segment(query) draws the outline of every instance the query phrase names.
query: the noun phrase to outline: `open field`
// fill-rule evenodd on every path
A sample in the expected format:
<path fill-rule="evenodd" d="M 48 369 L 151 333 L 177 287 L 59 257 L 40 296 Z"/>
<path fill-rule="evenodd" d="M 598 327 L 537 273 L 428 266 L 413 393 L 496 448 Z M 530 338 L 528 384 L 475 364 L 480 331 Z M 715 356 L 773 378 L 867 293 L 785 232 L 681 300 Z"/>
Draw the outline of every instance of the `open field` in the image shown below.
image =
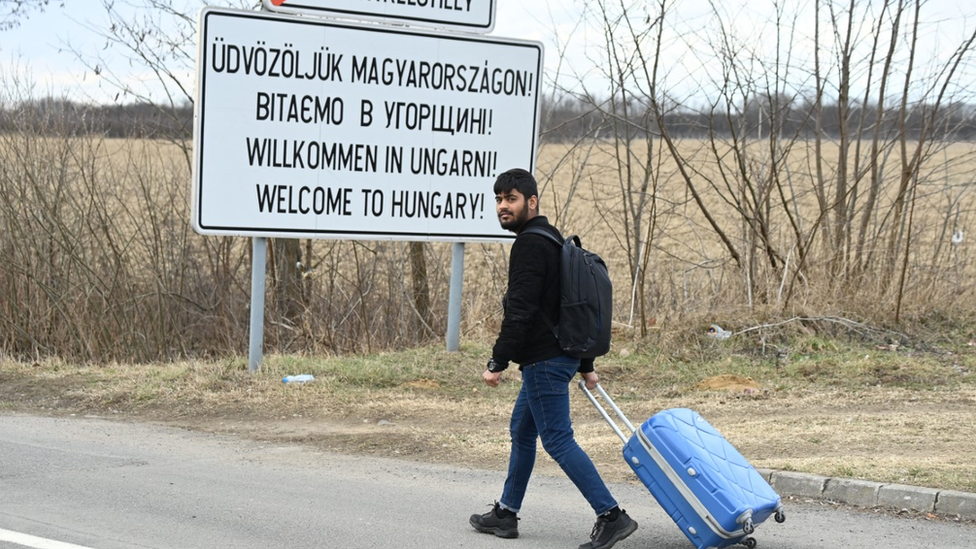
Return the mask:
<path fill-rule="evenodd" d="M 683 351 L 657 354 L 630 352 L 625 344 L 597 364 L 604 385 L 633 420 L 641 420 L 662 408 L 685 406 L 697 410 L 729 438 L 755 466 L 976 492 L 976 348 L 964 341 L 925 350 L 845 344 L 815 339 L 799 342 L 785 356 L 763 355 L 752 340 L 719 342 L 703 339 Z M 171 424 L 204 431 L 233 434 L 265 441 L 297 443 L 343 453 L 393 456 L 406 459 L 504 470 L 508 447 L 508 414 L 518 388 L 518 371 L 507 372 L 503 386 L 491 390 L 479 381 L 488 348 L 467 344 L 456 354 L 433 348 L 357 357 L 321 358 L 270 355 L 259 374 L 248 374 L 244 359 L 145 365 L 76 365 L 53 360 L 29 363 L 0 359 L 0 412 L 91 415 Z M 619 459 L 620 442 L 579 392 L 573 390 L 574 424 L 580 441 L 609 480 L 632 481 L 631 472 Z M 305 385 L 282 384 L 282 375 L 312 372 L 317 380 Z M 559 474 L 553 463 L 540 451 L 540 471 Z"/>
<path fill-rule="evenodd" d="M 976 143 L 934 143 L 926 152 L 910 199 L 897 209 L 898 155 L 889 143 L 875 204 L 862 204 L 870 178 L 859 176 L 860 191 L 851 193 L 847 243 L 837 250 L 828 227 L 835 227 L 834 213 L 822 207 L 818 193 L 834 193 L 838 147 L 829 141 L 823 144 L 824 179 L 814 177 L 812 143 L 793 142 L 773 173 L 769 150 L 750 143 L 741 171 L 733 170 L 733 154 L 725 150 L 712 151 L 706 139 L 685 139 L 676 144 L 702 205 L 695 201 L 673 158 L 661 154 L 661 144 L 620 157 L 611 141 L 593 140 L 574 146 L 548 143 L 539 150 L 537 172 L 542 192 L 542 210 L 564 233 L 581 235 L 583 243 L 606 258 L 615 284 L 615 321 L 642 334 L 655 329 L 666 335 L 711 321 L 742 326 L 795 316 L 839 315 L 898 329 L 897 322 L 947 321 L 971 315 L 976 289 L 971 227 L 976 210 L 972 173 L 976 173 Z M 190 228 L 190 163 L 187 149 L 162 141 L 109 139 L 93 135 L 61 138 L 10 133 L 0 135 L 0 185 L 7 199 L 0 207 L 0 346 L 13 356 L 57 356 L 85 361 L 151 361 L 244 353 L 249 302 L 251 242 L 243 237 L 199 237 Z M 286 354 L 342 354 L 406 348 L 434 340 L 445 332 L 451 244 L 435 242 L 423 245 L 426 276 L 417 275 L 409 242 L 304 240 L 292 249 L 299 261 L 289 261 L 279 238 L 271 241 L 265 341 L 271 351 Z M 461 330 L 465 338 L 484 341 L 497 330 L 509 251 L 503 244 L 467 244 Z M 418 312 L 416 288 L 421 279 L 429 290 L 430 315 Z M 855 246 L 861 220 L 865 220 L 865 249 Z M 633 274 L 639 265 L 645 281 L 635 284 Z"/>

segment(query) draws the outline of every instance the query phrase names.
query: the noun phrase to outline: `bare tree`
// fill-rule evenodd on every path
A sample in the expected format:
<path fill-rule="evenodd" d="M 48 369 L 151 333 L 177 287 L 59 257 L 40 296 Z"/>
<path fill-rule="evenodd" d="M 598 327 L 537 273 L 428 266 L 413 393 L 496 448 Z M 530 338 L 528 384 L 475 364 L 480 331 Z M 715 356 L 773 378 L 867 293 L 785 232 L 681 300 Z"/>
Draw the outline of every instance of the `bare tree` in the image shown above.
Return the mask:
<path fill-rule="evenodd" d="M 43 13 L 50 4 L 50 0 L 6 0 L 0 4 L 0 31 L 11 29 L 17 27 L 23 19 L 29 18 L 33 12 Z M 58 2 L 60 7 L 64 8 L 64 1 Z"/>
<path fill-rule="evenodd" d="M 604 29 L 607 79 L 613 92 L 605 108 L 617 153 L 621 224 L 629 257 L 638 257 L 632 244 L 641 204 L 628 199 L 650 188 L 632 184 L 642 180 L 633 162 L 624 161 L 659 138 L 711 235 L 742 274 L 746 302 L 791 304 L 799 281 L 814 282 L 840 304 L 851 293 L 864 296 L 868 280 L 877 299 L 893 299 L 893 315 L 898 318 L 918 235 L 916 210 L 927 163 L 942 144 L 932 141 L 936 128 L 950 128 L 946 104 L 958 102 L 960 69 L 973 59 L 972 42 L 967 35 L 950 58 L 929 60 L 924 73 L 916 71 L 917 46 L 925 5 L 923 1 L 889 0 L 879 4 L 857 0 L 818 0 L 812 4 L 813 34 L 806 38 L 800 29 L 811 16 L 791 3 L 772 1 L 769 19 L 739 26 L 724 4 L 712 3 L 711 22 L 704 31 L 692 31 L 683 59 L 704 59 L 699 77 L 711 91 L 704 125 L 679 115 L 681 102 L 665 101 L 658 70 L 667 33 L 676 33 L 665 1 L 657 3 L 653 17 L 623 3 L 593 2 L 599 15 L 592 19 Z M 705 151 L 675 137 L 690 126 L 709 136 Z M 890 96 L 891 82 L 902 78 L 900 96 Z M 892 171 L 900 174 L 894 189 L 890 184 Z M 891 170 L 892 157 L 900 159 L 900 169 Z M 799 51 L 810 51 L 810 58 L 797 58 Z M 634 109 L 635 104 L 648 106 L 645 112 Z M 644 181 L 654 181 L 653 171 Z"/>
<path fill-rule="evenodd" d="M 631 286 L 631 323 L 635 305 L 639 314 L 640 335 L 646 335 L 649 314 L 645 300 L 647 266 L 656 228 L 656 212 L 661 156 L 655 145 L 656 121 L 645 94 L 656 93 L 657 57 L 645 57 L 644 48 L 660 37 L 666 3 L 646 7 L 659 9 L 661 13 L 652 13 L 638 5 L 630 6 L 602 1 L 593 3 L 600 24 L 605 52 L 605 62 L 600 64 L 604 77 L 610 84 L 605 100 L 596 100 L 596 96 L 586 93 L 582 95 L 605 123 L 606 140 L 595 141 L 608 151 L 614 163 L 606 168 L 618 185 L 616 192 L 594 191 L 595 196 L 606 198 L 600 213 L 626 255 Z M 647 82 L 651 90 L 635 88 L 632 84 L 636 78 Z M 618 39 L 626 36 L 626 48 Z"/>

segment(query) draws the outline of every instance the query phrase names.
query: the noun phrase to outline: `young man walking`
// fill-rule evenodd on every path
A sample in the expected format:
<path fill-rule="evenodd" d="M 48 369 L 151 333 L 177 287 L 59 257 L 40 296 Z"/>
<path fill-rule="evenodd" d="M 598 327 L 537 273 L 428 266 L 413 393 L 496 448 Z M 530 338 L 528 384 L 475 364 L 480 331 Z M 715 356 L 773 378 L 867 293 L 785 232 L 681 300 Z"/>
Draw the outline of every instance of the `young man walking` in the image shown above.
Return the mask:
<path fill-rule="evenodd" d="M 488 513 L 471 515 L 470 523 L 476 530 L 505 538 L 518 537 L 518 514 L 535 463 L 537 439 L 541 439 L 543 448 L 559 465 L 580 491 L 597 515 L 590 541 L 581 545 L 579 549 L 608 549 L 637 530 L 637 523 L 621 510 L 588 456 L 575 440 L 569 412 L 569 384 L 578 372 L 591 389 L 599 382 L 591 359 L 580 360 L 564 354 L 546 319 L 558 323 L 560 306 L 559 271 L 559 248 L 545 236 L 522 232 L 526 227 L 539 227 L 561 238 L 559 231 L 540 215 L 537 184 L 531 173 L 521 169 L 514 169 L 501 174 L 495 182 L 496 212 L 502 228 L 517 234 L 510 256 L 508 290 L 505 297 L 502 325 L 482 380 L 488 385 L 496 388 L 510 362 L 516 362 L 522 372 L 522 385 L 512 412 L 510 428 L 512 443 L 507 476 L 501 498 Z"/>

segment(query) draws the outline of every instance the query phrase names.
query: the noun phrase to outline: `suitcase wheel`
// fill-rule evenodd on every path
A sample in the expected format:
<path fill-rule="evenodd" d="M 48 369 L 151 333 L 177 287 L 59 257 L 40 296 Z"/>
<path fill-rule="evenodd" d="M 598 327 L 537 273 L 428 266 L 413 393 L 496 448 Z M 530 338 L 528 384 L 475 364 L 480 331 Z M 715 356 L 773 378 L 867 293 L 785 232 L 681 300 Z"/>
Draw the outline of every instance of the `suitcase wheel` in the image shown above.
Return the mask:
<path fill-rule="evenodd" d="M 746 520 L 743 524 L 743 532 L 748 535 L 753 533 L 755 531 L 755 527 L 751 518 Z"/>
<path fill-rule="evenodd" d="M 740 543 L 749 549 L 753 549 L 757 546 L 757 542 L 755 538 L 751 537 L 745 537 Z"/>
<path fill-rule="evenodd" d="M 786 518 L 784 512 L 782 511 L 777 511 L 775 514 L 774 518 L 777 523 L 781 523 L 785 522 Z"/>

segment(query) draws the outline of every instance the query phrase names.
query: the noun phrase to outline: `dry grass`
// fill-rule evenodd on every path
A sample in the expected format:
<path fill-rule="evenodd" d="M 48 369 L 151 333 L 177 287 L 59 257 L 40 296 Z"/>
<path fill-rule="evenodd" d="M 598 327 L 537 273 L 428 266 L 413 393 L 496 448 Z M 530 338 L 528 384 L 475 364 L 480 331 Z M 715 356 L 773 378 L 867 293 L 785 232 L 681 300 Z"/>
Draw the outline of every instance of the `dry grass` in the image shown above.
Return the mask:
<path fill-rule="evenodd" d="M 647 296 L 657 319 L 736 308 L 748 314 L 764 309 L 775 311 L 784 302 L 783 274 L 765 267 L 762 249 L 749 256 L 757 242 L 744 221 L 745 215 L 732 206 L 748 189 L 729 149 L 711 153 L 705 140 L 678 140 L 678 150 L 707 209 L 754 272 L 754 296 L 747 296 L 749 282 L 688 192 L 672 157 L 665 155 L 659 163 L 639 150 L 630 151 L 633 185 L 628 187 L 627 173 L 618 169 L 618 156 L 609 143 L 583 149 L 550 144 L 539 153 L 538 167 L 546 190 L 541 202 L 562 230 L 583 235 L 583 241 L 604 254 L 615 280 L 621 312 L 630 310 L 631 259 L 637 252 L 627 248 L 623 196 L 633 190 L 649 165 L 655 185 L 656 227 L 650 234 L 648 277 L 651 283 Z M 970 245 L 954 246 L 949 244 L 952 231 L 972 227 L 976 221 L 976 198 L 971 191 L 976 164 L 976 143 L 932 143 L 919 174 L 907 292 L 911 311 L 928 311 L 934 302 L 944 307 L 973 292 L 976 269 Z M 805 242 L 810 255 L 791 307 L 795 311 L 842 311 L 878 321 L 893 313 L 895 296 L 881 274 L 887 261 L 888 234 L 895 226 L 892 216 L 900 170 L 898 154 L 885 157 L 881 190 L 870 227 L 866 253 L 874 254 L 868 272 L 844 285 L 831 270 L 831 262 L 838 252 L 822 235 Z M 790 211 L 806 234 L 822 233 L 834 220 L 820 217 L 814 163 L 817 157 L 811 141 L 794 142 L 786 159 L 781 159 L 776 176 L 784 180 Z M 769 246 L 795 263 L 798 243 L 775 190 L 768 212 Z M 750 185 L 759 186 L 773 174 L 766 142 L 751 144 L 743 161 Z M 836 143 L 826 142 L 821 153 L 826 173 L 825 189 L 829 197 L 839 152 Z M 860 201 L 851 216 L 863 216 L 867 179 L 861 179 Z M 578 179 L 571 206 L 563 211 L 570 181 Z M 645 211 L 645 223 L 650 222 L 651 214 Z"/>
<path fill-rule="evenodd" d="M 0 341 L 6 351 L 21 357 L 60 356 L 86 361 L 150 361 L 241 353 L 247 336 L 250 242 L 244 238 L 196 236 L 189 228 L 189 166 L 184 149 L 170 143 L 88 137 L 45 138 L 24 134 L 0 135 L 0 183 L 8 200 L 1 209 Z M 688 193 L 670 158 L 654 164 L 656 214 L 645 211 L 642 220 L 655 223 L 647 253 L 646 286 L 635 294 L 631 275 L 636 243 L 626 235 L 624 190 L 613 152 L 603 141 L 575 148 L 553 143 L 540 149 L 538 171 L 543 190 L 543 210 L 565 233 L 575 233 L 608 261 L 616 289 L 616 322 L 636 330 L 660 330 L 661 337 L 671 337 L 707 320 L 743 326 L 794 316 L 840 315 L 892 327 L 896 295 L 891 278 L 883 275 L 884 253 L 894 181 L 887 181 L 871 229 L 874 258 L 866 272 L 840 283 L 830 268 L 833 253 L 823 238 L 814 238 L 801 277 L 766 267 L 754 241 L 726 200 L 730 193 L 703 140 L 683 140 L 678 145 L 710 210 L 744 257 L 748 268 L 737 266 Z M 451 245 L 433 242 L 425 246 L 433 316 L 429 328 L 420 325 L 412 305 L 410 261 L 406 242 L 302 241 L 306 269 L 300 318 L 286 318 L 270 272 L 265 340 L 274 352 L 327 354 L 401 349 L 438 339 L 445 332 Z M 956 143 L 936 146 L 920 174 L 911 253 L 901 322 L 949 322 L 972 314 L 976 275 L 969 239 L 955 247 L 946 242 L 954 229 L 971 227 L 976 210 L 971 184 L 976 164 L 976 144 Z M 509 249 L 501 244 L 467 245 L 461 335 L 467 340 L 484 341 L 497 331 Z M 812 189 L 809 143 L 795 143 L 787 164 L 792 201 L 806 231 L 816 227 L 819 213 Z M 796 268 L 796 242 L 782 211 L 770 210 L 770 244 Z M 749 175 L 760 179 L 768 161 L 759 145 L 750 148 Z M 639 305 L 642 298 L 648 307 L 642 326 Z M 825 158 L 838 154 L 827 144 Z M 790 301 L 783 296 L 795 281 Z"/>
<path fill-rule="evenodd" d="M 976 492 L 976 472 L 971 465 L 976 445 L 976 349 L 963 342 L 926 351 L 904 348 L 893 350 L 860 344 L 811 342 L 796 344 L 784 359 L 761 354 L 755 339 L 742 338 L 721 343 L 701 338 L 690 352 L 635 353 L 622 346 L 598 365 L 604 385 L 633 420 L 642 420 L 662 408 L 690 407 L 700 412 L 732 441 L 756 466 Z M 269 356 L 261 373 L 247 374 L 243 359 L 151 365 L 74 365 L 52 360 L 32 364 L 0 359 L 0 410 L 53 414 L 85 414 L 164 423 L 276 442 L 305 444 L 331 451 L 399 457 L 501 470 L 508 452 L 508 414 L 518 388 L 517 372 L 510 372 L 500 389 L 488 389 L 479 380 L 487 348 L 467 345 L 458 354 L 430 348 L 360 357 L 318 358 Z M 619 460 L 620 442 L 581 395 L 573 391 L 576 436 L 610 480 L 631 481 L 630 471 Z M 314 373 L 317 380 L 307 385 L 282 384 L 281 376 L 295 373 Z M 548 456 L 540 459 L 541 471 L 558 473 Z"/>

